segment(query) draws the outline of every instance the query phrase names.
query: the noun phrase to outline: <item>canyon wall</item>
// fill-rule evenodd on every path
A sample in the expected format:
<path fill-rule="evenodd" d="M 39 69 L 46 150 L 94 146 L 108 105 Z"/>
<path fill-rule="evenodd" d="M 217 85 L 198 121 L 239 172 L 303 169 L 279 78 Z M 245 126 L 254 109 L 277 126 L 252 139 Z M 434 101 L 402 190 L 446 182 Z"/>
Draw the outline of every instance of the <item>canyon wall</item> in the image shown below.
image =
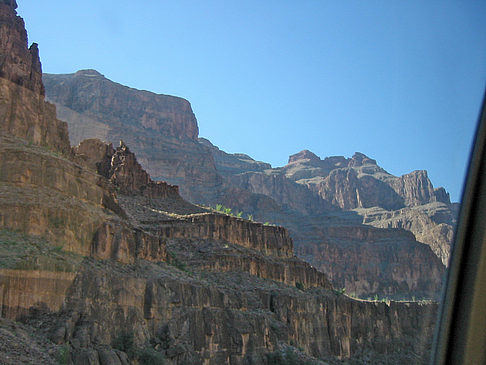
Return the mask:
<path fill-rule="evenodd" d="M 142 165 L 155 180 L 164 180 L 171 184 L 180 186 L 182 196 L 189 200 L 201 202 L 210 197 L 215 197 L 222 182 L 214 166 L 214 161 L 209 149 L 199 143 L 197 139 L 198 131 L 197 123 L 189 102 L 181 98 L 132 89 L 113 82 L 94 70 L 82 70 L 74 74 L 60 75 L 44 74 L 43 79 L 46 86 L 48 100 L 56 104 L 59 118 L 69 123 L 71 143 L 75 145 L 88 138 L 95 138 L 116 144 L 122 140 L 134 151 Z"/>
<path fill-rule="evenodd" d="M 55 109 L 44 102 L 38 59 L 28 50 L 23 22 L 16 15 L 15 0 L 1 0 L 2 31 L 19 36 L 14 50 L 9 43 L 2 43 L 0 51 L 9 66 L 0 78 L 5 83 L 4 104 L 26 113 L 13 113 L 0 109 L 2 120 L 0 141 L 0 359 L 9 363 L 55 363 L 111 365 L 164 361 L 168 364 L 234 365 L 269 364 L 273 355 L 290 353 L 302 362 L 319 363 L 346 360 L 364 363 L 374 361 L 398 364 L 425 363 L 437 308 L 436 304 L 421 302 L 378 302 L 353 299 L 334 290 L 324 274 L 292 255 L 293 245 L 287 229 L 221 215 L 207 208 L 191 204 L 179 196 L 177 187 L 152 180 L 125 143 L 116 148 L 100 141 L 89 140 L 70 150 L 64 123 L 50 117 Z M 155 109 L 162 105 L 165 111 L 156 111 L 156 120 L 148 110 L 144 118 L 133 122 L 152 130 L 166 129 L 174 145 L 179 143 L 175 136 L 182 136 L 184 146 L 200 146 L 192 113 L 184 101 L 168 97 L 165 104 L 151 94 L 143 93 L 145 103 Z M 138 100 L 128 98 L 128 88 L 116 86 L 117 91 L 104 89 L 110 83 L 94 72 L 88 71 L 77 75 L 101 87 L 99 95 L 87 89 L 88 104 L 78 99 L 74 104 L 109 116 L 123 105 L 128 105 L 139 115 Z M 193 159 L 184 159 L 178 151 L 179 161 L 172 165 L 163 160 L 179 176 L 192 176 L 184 168 L 194 164 L 193 171 L 202 171 L 214 162 L 201 166 Z M 348 234 L 366 241 L 366 233 L 328 228 L 326 235 L 344 239 Z M 223 179 L 209 169 L 200 192 Z M 168 124 L 157 126 L 160 114 L 178 123 L 173 128 Z M 17 99 L 20 95 L 38 98 L 36 109 L 30 108 L 29 100 Z M 21 78 L 25 64 L 34 64 L 30 78 Z M 376 232 L 378 238 L 390 230 L 362 226 Z M 97 98 L 101 96 L 109 96 L 101 104 Z M 43 108 L 51 110 L 48 119 Z M 207 146 L 200 150 L 211 153 Z"/>
<path fill-rule="evenodd" d="M 181 194 L 192 202 L 215 206 L 221 204 L 253 216 L 257 220 L 287 227 L 295 242 L 296 252 L 317 267 L 326 267 L 326 271 L 332 278 L 347 277 L 335 282 L 336 286 L 346 285 L 350 291 L 359 286 L 358 281 L 365 280 L 373 287 L 379 287 L 380 276 L 375 275 L 387 254 L 388 245 L 396 252 L 403 252 L 401 240 L 394 239 L 392 230 L 386 244 L 375 246 L 375 251 L 367 249 L 369 242 L 348 238 L 355 249 L 372 256 L 376 265 L 363 272 L 340 272 L 343 266 L 327 260 L 320 263 L 309 255 L 324 244 L 333 246 L 332 251 L 341 255 L 337 260 L 351 260 L 340 240 L 326 239 L 326 228 L 331 224 L 353 226 L 372 225 L 386 230 L 390 227 L 409 229 L 420 242 L 410 240 L 409 244 L 421 247 L 420 243 L 427 243 L 433 251 L 427 253 L 419 247 L 415 252 L 422 252 L 422 259 L 410 261 L 407 255 L 398 258 L 399 266 L 407 272 L 419 272 L 425 277 L 432 276 L 436 294 L 440 291 L 440 283 L 436 279 L 436 273 L 444 271 L 440 264 L 435 261 L 434 254 L 442 259 L 443 264 L 447 263 L 454 218 L 441 222 L 440 228 L 434 219 L 420 220 L 423 224 L 417 224 L 417 208 L 407 215 L 399 213 L 406 209 L 436 203 L 451 211 L 448 197 L 443 189 L 434 189 L 425 172 L 416 172 L 396 178 L 377 165 L 376 161 L 358 152 L 350 159 L 338 156 L 321 159 L 310 151 L 303 151 L 289 158 L 289 164 L 283 167 L 272 169 L 270 165 L 252 159 L 246 155 L 225 153 L 205 139 L 196 139 L 194 135 L 177 127 L 168 128 L 181 134 L 177 137 L 161 128 L 152 129 L 144 125 L 145 112 L 134 113 L 141 109 L 148 97 L 146 92 L 127 88 L 110 81 L 95 71 L 81 71 L 69 75 L 44 75 L 48 98 L 57 104 L 60 117 L 68 121 L 72 130 L 80 130 L 83 137 L 96 137 L 116 144 L 122 138 L 136 152 L 141 164 L 153 177 L 179 185 Z M 403 225 L 383 221 L 384 215 L 371 215 L 365 211 L 378 208 L 401 217 Z M 179 123 L 177 117 L 167 118 L 161 106 L 158 116 L 160 125 Z M 121 99 L 130 97 L 132 107 L 111 101 L 120 94 Z M 425 268 L 418 268 L 418 261 L 430 263 L 430 272 Z M 351 212 L 342 215 L 337 221 L 331 216 L 340 211 Z M 409 287 L 397 282 L 389 287 L 405 289 Z M 349 261 L 347 267 L 357 267 L 359 262 Z M 158 100 L 166 96 L 153 94 L 149 97 Z M 363 291 L 361 295 L 374 295 L 373 291 Z M 396 297 L 403 297 L 405 290 L 399 290 Z M 401 275 L 387 278 L 393 282 Z M 103 128 L 90 128 L 95 125 L 103 124 Z M 149 141 L 156 138 L 160 140 L 158 144 Z M 179 114 L 183 115 L 186 109 L 181 107 Z M 408 292 L 408 298 L 418 293 Z M 124 118 L 129 114 L 131 119 Z"/>

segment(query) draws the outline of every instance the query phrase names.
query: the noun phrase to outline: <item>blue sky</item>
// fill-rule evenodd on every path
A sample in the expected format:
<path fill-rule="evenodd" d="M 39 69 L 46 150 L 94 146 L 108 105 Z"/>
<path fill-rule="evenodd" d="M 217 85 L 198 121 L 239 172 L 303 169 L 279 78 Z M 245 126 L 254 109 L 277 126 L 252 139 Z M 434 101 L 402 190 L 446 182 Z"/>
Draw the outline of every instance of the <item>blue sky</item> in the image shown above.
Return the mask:
<path fill-rule="evenodd" d="M 453 202 L 459 200 L 466 165 L 480 105 L 486 84 L 486 1 L 369 1 L 281 0 L 276 1 L 96 0 L 73 1 L 59 0 L 18 0 L 18 12 L 25 20 L 30 42 L 39 42 L 44 73 L 68 73 L 87 68 L 96 69 L 112 80 L 136 88 L 184 97 L 190 101 L 199 123 L 200 134 L 227 152 L 241 152 L 276 166 L 286 165 L 288 156 L 305 148 L 321 156 L 342 155 L 349 157 L 357 150 L 375 159 L 389 172 L 398 175 L 419 169 L 427 169 L 434 186 L 443 186 L 450 192 Z"/>

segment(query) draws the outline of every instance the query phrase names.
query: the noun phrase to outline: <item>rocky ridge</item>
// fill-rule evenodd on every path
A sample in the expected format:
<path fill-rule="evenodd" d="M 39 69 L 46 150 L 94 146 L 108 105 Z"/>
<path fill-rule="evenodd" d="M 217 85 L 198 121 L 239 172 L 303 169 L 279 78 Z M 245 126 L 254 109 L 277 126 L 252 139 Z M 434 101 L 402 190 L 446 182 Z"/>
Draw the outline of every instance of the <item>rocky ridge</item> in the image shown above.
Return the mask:
<path fill-rule="evenodd" d="M 111 365 L 163 361 L 169 364 L 267 364 L 281 352 L 307 363 L 339 362 L 343 359 L 366 362 L 417 363 L 427 350 L 437 305 L 414 302 L 391 303 L 359 301 L 333 291 L 324 276 L 300 260 L 290 257 L 292 245 L 285 230 L 220 215 L 184 201 L 170 184 L 152 181 L 125 144 L 115 149 L 110 145 L 92 139 L 63 154 L 57 149 L 56 128 L 48 128 L 45 143 L 37 143 L 18 133 L 15 127 L 1 132 L 0 219 L 0 344 L 0 358 L 4 363 L 35 362 Z M 215 218 L 210 222 L 202 222 L 199 230 L 181 238 L 176 234 L 158 232 L 161 219 L 185 222 L 179 232 L 192 228 L 186 220 L 195 214 Z M 221 235 L 213 238 L 205 233 L 204 224 L 212 224 Z M 15 1 L 3 0 L 0 4 L 9 6 L 4 10 L 15 16 Z M 281 279 L 269 280 L 268 276 L 280 274 Z M 218 228 L 219 218 L 227 231 Z M 300 274 L 304 282 L 297 286 Z M 239 229 L 249 231 L 246 237 Z M 36 126 L 37 118 L 29 122 Z M 51 119 L 54 126 L 60 123 Z"/>
<path fill-rule="evenodd" d="M 448 264 L 450 247 L 453 237 L 453 230 L 456 222 L 457 212 L 444 188 L 434 188 L 425 170 L 414 171 L 399 177 L 393 176 L 377 165 L 375 161 L 360 153 L 356 153 L 350 160 L 339 156 L 322 159 L 308 151 L 304 151 L 289 158 L 289 164 L 280 169 L 285 176 L 305 186 L 318 194 L 325 201 L 338 208 L 346 210 L 352 210 L 364 218 L 361 223 L 381 228 L 401 228 L 412 232 L 420 242 L 428 244 L 444 265 Z"/>

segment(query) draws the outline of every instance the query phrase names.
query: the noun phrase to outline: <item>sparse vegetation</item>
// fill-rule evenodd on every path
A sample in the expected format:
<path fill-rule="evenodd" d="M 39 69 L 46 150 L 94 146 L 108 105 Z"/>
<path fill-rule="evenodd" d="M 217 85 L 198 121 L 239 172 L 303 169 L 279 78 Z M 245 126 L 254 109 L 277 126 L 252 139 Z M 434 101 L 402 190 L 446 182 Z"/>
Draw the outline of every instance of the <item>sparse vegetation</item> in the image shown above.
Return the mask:
<path fill-rule="evenodd" d="M 123 332 L 113 340 L 112 345 L 113 348 L 124 352 L 132 359 L 136 356 L 136 352 L 133 333 L 129 332 Z"/>
<path fill-rule="evenodd" d="M 179 260 L 174 252 L 170 251 L 168 251 L 169 260 L 168 263 L 182 271 L 187 272 L 189 272 L 187 265 Z"/>
<path fill-rule="evenodd" d="M 165 363 L 165 359 L 164 355 L 160 352 L 157 351 L 150 346 L 148 344 L 147 346 L 140 350 L 138 350 L 136 356 L 139 364 L 142 365 L 162 365 Z"/>
<path fill-rule="evenodd" d="M 346 294 L 346 290 L 343 286 L 343 288 L 339 288 L 334 290 L 335 293 L 339 295 L 342 295 Z"/>
<path fill-rule="evenodd" d="M 0 268 L 26 270 L 45 270 L 61 272 L 74 272 L 83 258 L 82 256 L 71 252 L 64 251 L 61 245 L 54 246 L 44 238 L 37 236 L 32 236 L 16 231 L 4 229 L 0 231 Z"/>
<path fill-rule="evenodd" d="M 243 218 L 244 214 L 244 212 L 242 211 L 238 211 L 237 213 L 233 213 L 231 208 L 225 207 L 224 205 L 220 204 L 216 204 L 214 208 L 208 207 L 211 209 L 220 213 L 221 213 L 238 218 Z M 252 214 L 248 214 L 246 215 L 248 220 L 253 221 L 253 216 Z"/>
<path fill-rule="evenodd" d="M 232 211 L 232 209 L 230 208 L 224 208 L 224 211 L 223 211 L 226 215 L 230 215 L 233 216 Z"/>
<path fill-rule="evenodd" d="M 57 349 L 55 356 L 56 360 L 59 365 L 65 365 L 69 364 L 70 360 L 70 349 L 69 345 L 65 344 L 66 345 L 59 346 Z"/>
<path fill-rule="evenodd" d="M 143 348 L 139 348 L 135 345 L 133 333 L 129 332 L 122 332 L 119 336 L 114 339 L 112 343 L 112 347 L 118 350 L 125 352 L 129 358 L 133 360 L 137 360 L 139 365 L 161 365 L 165 363 L 165 359 L 162 353 L 158 352 L 149 345 L 147 345 Z"/>
<path fill-rule="evenodd" d="M 300 360 L 295 352 L 288 348 L 285 352 L 277 351 L 270 353 L 266 353 L 267 361 L 268 365 L 312 365 L 312 361 L 304 361 Z"/>

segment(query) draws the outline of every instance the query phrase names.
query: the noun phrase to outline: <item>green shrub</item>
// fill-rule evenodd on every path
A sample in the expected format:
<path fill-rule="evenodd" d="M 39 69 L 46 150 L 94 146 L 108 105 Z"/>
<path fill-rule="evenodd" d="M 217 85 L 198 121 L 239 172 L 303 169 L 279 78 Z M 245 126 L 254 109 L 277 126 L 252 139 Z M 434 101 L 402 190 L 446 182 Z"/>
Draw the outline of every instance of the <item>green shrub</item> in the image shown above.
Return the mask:
<path fill-rule="evenodd" d="M 69 364 L 70 358 L 70 349 L 69 345 L 65 344 L 57 348 L 56 354 L 55 356 L 56 360 L 59 365 L 65 365 Z"/>
<path fill-rule="evenodd" d="M 146 346 L 146 347 L 138 351 L 137 358 L 140 365 L 161 365 L 165 363 L 165 358 L 162 353 L 159 352 L 149 346 Z"/>
<path fill-rule="evenodd" d="M 190 272 L 189 271 L 186 264 L 180 261 L 175 254 L 171 251 L 167 251 L 168 255 L 169 255 L 169 259 L 168 263 L 182 271 L 186 272 Z"/>
<path fill-rule="evenodd" d="M 136 353 L 133 333 L 127 332 L 122 332 L 119 336 L 114 339 L 112 343 L 112 347 L 121 351 L 125 352 L 128 356 L 128 357 L 132 359 L 134 358 Z"/>
<path fill-rule="evenodd" d="M 296 288 L 303 291 L 304 290 L 304 286 L 303 283 L 299 282 L 296 282 L 295 284 Z"/>
<path fill-rule="evenodd" d="M 334 292 L 339 295 L 341 295 L 345 294 L 346 290 L 344 287 L 343 288 L 335 289 Z"/>
<path fill-rule="evenodd" d="M 285 365 L 295 365 L 299 364 L 298 358 L 297 356 L 292 350 L 288 349 L 287 349 L 285 353 Z"/>
<path fill-rule="evenodd" d="M 309 365 L 313 363 L 307 361 L 303 362 L 299 360 L 297 354 L 293 351 L 291 349 L 287 349 L 283 355 L 280 351 L 276 351 L 271 353 L 267 353 L 266 356 L 268 365 Z"/>
<path fill-rule="evenodd" d="M 280 352 L 276 351 L 277 352 L 268 353 L 266 354 L 268 365 L 282 365 L 284 360 L 282 355 Z"/>

